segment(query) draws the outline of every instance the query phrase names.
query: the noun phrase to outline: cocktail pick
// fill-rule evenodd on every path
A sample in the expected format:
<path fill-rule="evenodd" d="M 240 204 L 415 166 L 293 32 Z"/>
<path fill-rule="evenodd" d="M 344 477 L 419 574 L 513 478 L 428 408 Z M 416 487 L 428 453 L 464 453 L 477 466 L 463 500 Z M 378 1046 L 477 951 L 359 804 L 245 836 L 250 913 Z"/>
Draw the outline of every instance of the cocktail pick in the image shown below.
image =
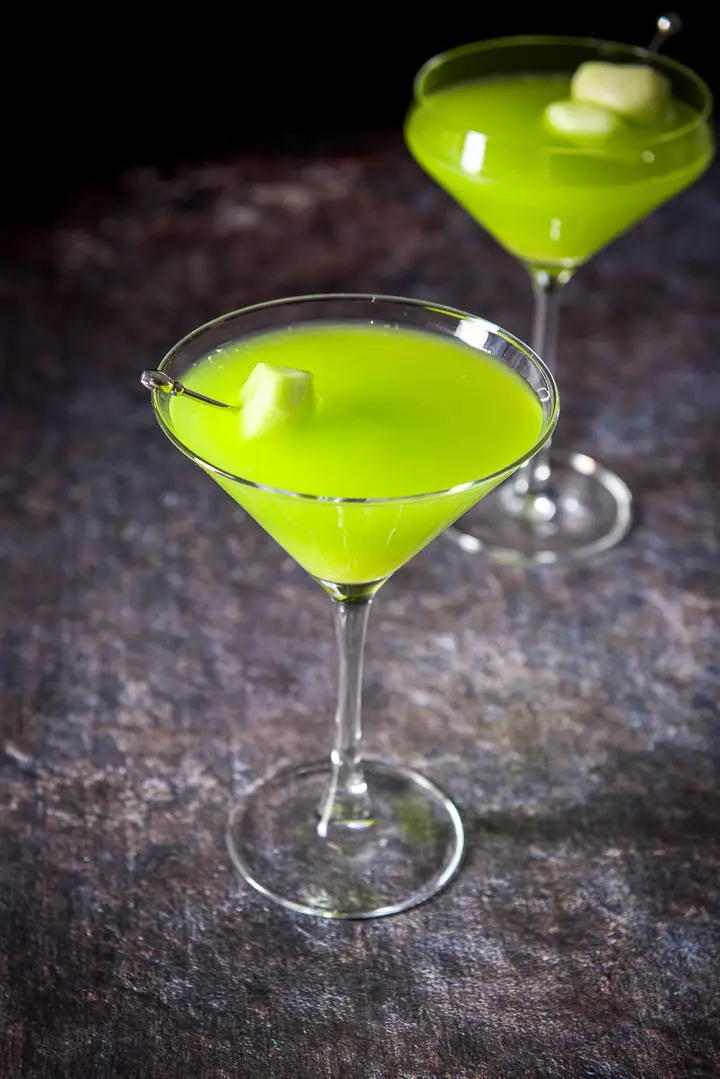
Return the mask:
<path fill-rule="evenodd" d="M 673 12 L 668 12 L 658 17 L 656 25 L 656 31 L 654 36 L 648 47 L 648 51 L 657 52 L 669 38 L 677 34 L 682 28 L 682 21 L 679 15 Z"/>
<path fill-rule="evenodd" d="M 172 378 L 164 372 L 157 370 L 144 370 L 141 376 L 141 384 L 151 390 L 157 390 L 175 396 L 185 396 L 198 401 L 222 408 L 232 408 L 233 406 L 187 388 L 180 382 Z"/>

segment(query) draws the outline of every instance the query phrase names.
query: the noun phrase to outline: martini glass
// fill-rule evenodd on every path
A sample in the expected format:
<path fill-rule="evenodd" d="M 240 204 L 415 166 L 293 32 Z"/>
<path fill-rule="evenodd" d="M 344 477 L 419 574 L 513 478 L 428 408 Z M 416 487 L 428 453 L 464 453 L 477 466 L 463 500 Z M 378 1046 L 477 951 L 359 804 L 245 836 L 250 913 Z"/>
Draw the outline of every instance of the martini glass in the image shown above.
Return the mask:
<path fill-rule="evenodd" d="M 554 368 L 559 304 L 564 287 L 583 263 L 617 236 L 694 182 L 709 165 L 713 155 L 710 90 L 691 70 L 652 51 L 593 39 L 527 36 L 484 41 L 451 50 L 428 61 L 415 77 L 414 100 L 404 128 L 408 147 L 420 165 L 528 271 L 534 292 L 533 348 Z M 513 563 L 553 563 L 562 558 L 585 559 L 613 547 L 628 533 L 632 522 L 632 496 L 625 482 L 587 454 L 559 452 L 547 442 L 539 454 L 448 534 L 467 552 L 485 551 L 497 560 Z M 632 128 L 621 155 L 601 146 L 575 143 L 550 134 L 540 120 L 548 103 L 569 97 L 570 75 L 586 60 L 650 65 L 668 79 L 673 93 L 670 108 L 654 126 Z"/>
<path fill-rule="evenodd" d="M 554 380 L 540 359 L 517 338 L 484 319 L 421 301 L 361 295 L 298 297 L 259 305 L 221 317 L 190 334 L 167 354 L 158 373 L 145 373 L 158 423 L 174 445 L 215 479 L 329 594 L 334 612 L 339 659 L 334 745 L 328 759 L 280 768 L 251 787 L 231 815 L 227 835 L 230 855 L 241 875 L 258 891 L 295 911 L 330 918 L 369 918 L 399 912 L 430 897 L 448 882 L 460 863 L 464 832 L 456 807 L 430 780 L 406 767 L 364 758 L 361 748 L 361 683 L 367 618 L 374 595 L 391 574 L 542 446 L 557 423 L 558 401 Z M 268 342 L 313 372 L 322 402 L 320 418 L 291 436 L 268 434 L 263 483 L 251 477 L 263 466 L 239 446 L 239 412 L 191 398 L 187 389 L 232 404 L 241 390 L 229 373 L 231 352 L 266 360 Z M 465 450 L 448 454 L 447 432 L 466 428 L 466 446 L 478 445 L 477 409 L 484 409 L 495 430 L 478 458 L 492 463 L 484 474 L 469 475 Z M 329 438 L 332 453 L 319 453 L 307 474 L 310 488 L 292 490 L 282 485 L 315 436 Z M 386 496 L 398 468 L 407 470 L 408 493 Z M 338 461 L 351 477 L 349 496 L 334 486 Z M 227 467 L 237 450 L 246 453 L 247 477 Z M 443 416 L 441 398 L 455 392 L 457 412 Z M 404 433 L 394 460 L 386 448 L 399 426 Z M 423 452 L 426 464 L 411 478 Z M 505 440 L 514 428 L 514 444 Z"/>

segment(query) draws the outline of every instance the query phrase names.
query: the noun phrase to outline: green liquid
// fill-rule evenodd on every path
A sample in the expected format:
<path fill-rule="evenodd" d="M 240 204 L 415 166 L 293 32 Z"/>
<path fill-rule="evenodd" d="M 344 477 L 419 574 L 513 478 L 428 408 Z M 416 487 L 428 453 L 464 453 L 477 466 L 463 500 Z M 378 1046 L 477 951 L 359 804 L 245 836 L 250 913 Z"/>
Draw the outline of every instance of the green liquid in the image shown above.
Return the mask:
<path fill-rule="evenodd" d="M 644 216 L 694 182 L 712 160 L 713 140 L 710 126 L 703 122 L 679 137 L 657 141 L 698 119 L 696 111 L 684 102 L 674 99 L 662 118 L 654 127 L 631 126 L 620 140 L 586 149 L 545 129 L 543 111 L 551 102 L 570 98 L 570 75 L 520 74 L 461 82 L 439 90 L 412 110 L 405 128 L 408 145 L 419 164 L 513 255 L 532 265 L 550 267 L 576 267 Z"/>
<path fill-rule="evenodd" d="M 229 473 L 255 483 L 326 498 L 402 499 L 384 504 L 318 502 L 262 490 L 210 473 L 310 574 L 323 580 L 347 585 L 385 579 L 497 483 L 494 479 L 459 493 L 413 500 L 410 496 L 441 491 L 482 478 L 508 467 L 532 448 L 542 431 L 542 410 L 534 391 L 509 366 L 455 338 L 421 331 L 355 323 L 324 323 L 300 325 L 247 338 L 207 355 L 181 377 L 188 387 L 231 404 L 238 403 L 242 386 L 257 362 L 311 371 L 319 404 L 314 416 L 277 426 L 252 439 L 242 438 L 238 410 L 222 410 L 181 397 L 169 398 L 169 425 L 179 440 L 196 455 Z"/>

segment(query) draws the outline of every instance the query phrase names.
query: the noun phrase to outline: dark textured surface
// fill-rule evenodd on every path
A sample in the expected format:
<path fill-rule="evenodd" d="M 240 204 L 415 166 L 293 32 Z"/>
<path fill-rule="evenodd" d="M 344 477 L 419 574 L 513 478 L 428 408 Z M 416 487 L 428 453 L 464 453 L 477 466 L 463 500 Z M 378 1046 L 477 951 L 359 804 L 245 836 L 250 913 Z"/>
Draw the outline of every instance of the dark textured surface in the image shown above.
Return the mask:
<path fill-rule="evenodd" d="M 279 758 L 313 756 L 331 731 L 333 652 L 327 599 L 216 486 L 172 449 L 156 427 L 138 377 L 176 338 L 214 314 L 260 299 L 309 291 L 351 289 L 413 294 L 466 306 L 524 334 L 530 309 L 525 274 L 419 173 L 396 141 L 335 160 L 211 165 L 162 178 L 150 170 L 129 174 L 117 190 L 86 198 L 53 226 L 11 229 L 0 279 L 5 371 L 0 407 L 4 467 L 0 474 L 2 807 L 0 1076 L 346 1079 L 561 1077 L 688 1079 L 720 1075 L 718 631 L 718 494 L 720 179 L 717 171 L 601 255 L 572 283 L 564 313 L 560 374 L 565 407 L 557 442 L 596 452 L 632 483 L 643 515 L 629 543 L 592 566 L 524 572 L 493 568 L 440 540 L 396 575 L 379 596 L 369 643 L 366 716 L 368 749 L 419 766 L 456 796 L 469 828 L 469 852 L 462 873 L 446 892 L 422 909 L 371 924 L 325 924 L 271 907 L 237 880 L 224 853 L 224 819 L 236 793 Z"/>

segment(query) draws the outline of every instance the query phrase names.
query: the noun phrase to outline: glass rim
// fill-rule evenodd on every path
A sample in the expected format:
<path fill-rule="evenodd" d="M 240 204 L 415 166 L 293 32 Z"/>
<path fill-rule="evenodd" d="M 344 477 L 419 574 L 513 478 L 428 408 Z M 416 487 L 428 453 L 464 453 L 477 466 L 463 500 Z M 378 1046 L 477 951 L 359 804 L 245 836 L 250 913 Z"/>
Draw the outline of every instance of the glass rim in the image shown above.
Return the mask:
<path fill-rule="evenodd" d="M 164 372 L 187 346 L 209 331 L 242 316 L 283 307 L 314 302 L 340 302 L 391 303 L 429 310 L 465 321 L 479 323 L 525 355 L 550 386 L 553 407 L 547 420 L 543 422 L 541 434 L 531 448 L 519 458 L 489 474 L 448 488 L 415 494 L 380 497 L 339 497 L 299 492 L 260 483 L 232 473 L 206 460 L 179 439 L 166 422 L 158 404 L 166 395 L 159 389 L 151 390 L 151 402 L 157 420 L 164 433 L 181 452 L 206 471 L 250 488 L 295 499 L 333 504 L 355 504 L 374 505 L 407 503 L 460 494 L 509 474 L 531 459 L 542 447 L 551 435 L 556 425 L 559 413 L 559 395 L 554 377 L 543 360 L 519 338 L 489 320 L 446 305 L 420 299 L 373 293 L 321 293 L 295 296 L 261 302 L 234 310 L 202 324 L 181 339 L 168 351 L 157 369 Z"/>
<path fill-rule="evenodd" d="M 474 53 L 517 46 L 540 46 L 563 45 L 613 48 L 646 60 L 653 59 L 657 66 L 667 68 L 686 77 L 698 87 L 703 98 L 703 106 L 693 118 L 681 126 L 647 141 L 649 146 L 668 143 L 689 133 L 710 119 L 714 105 L 713 95 L 706 81 L 685 64 L 641 46 L 592 37 L 553 35 L 513 35 L 475 41 L 448 49 L 429 58 L 418 70 L 413 81 L 413 104 L 431 105 L 432 93 L 425 93 L 423 85 L 429 74 L 450 60 Z M 542 147 L 542 153 L 564 155 L 587 155 L 592 152 L 602 154 L 602 150 L 591 151 L 586 147 L 570 147 Z M 493 140 L 521 146 L 526 144 L 497 135 Z M 452 130 L 477 130 L 461 128 L 451 128 Z"/>

